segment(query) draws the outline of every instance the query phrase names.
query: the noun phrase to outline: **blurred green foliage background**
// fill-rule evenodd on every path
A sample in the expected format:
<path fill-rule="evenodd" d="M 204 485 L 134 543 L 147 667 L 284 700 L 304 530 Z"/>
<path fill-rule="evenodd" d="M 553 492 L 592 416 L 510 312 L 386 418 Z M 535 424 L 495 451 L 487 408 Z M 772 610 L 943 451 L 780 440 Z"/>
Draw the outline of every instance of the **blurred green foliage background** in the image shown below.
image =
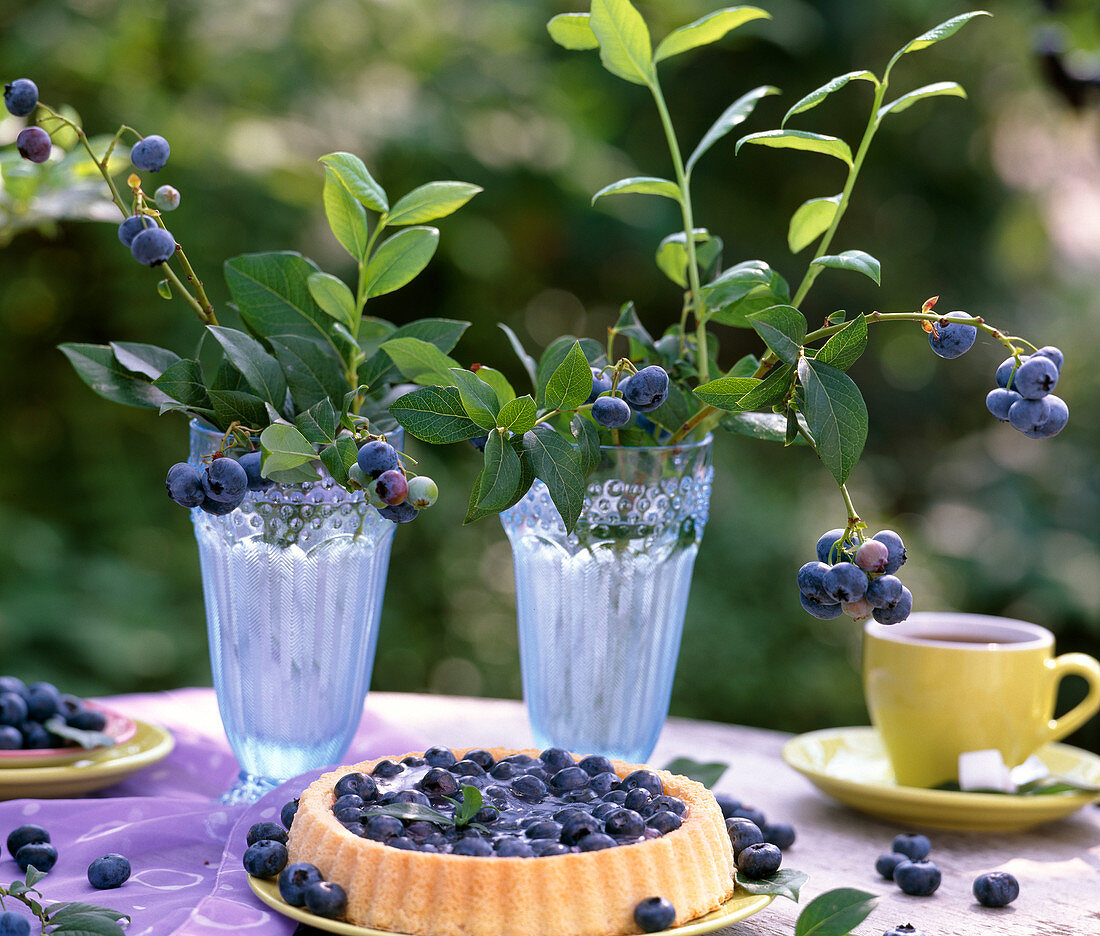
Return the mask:
<path fill-rule="evenodd" d="M 660 199 L 611 199 L 592 209 L 590 193 L 623 175 L 669 172 L 657 118 L 645 90 L 606 75 L 593 53 L 565 53 L 547 38 L 545 20 L 580 5 L 529 0 L 158 0 L 30 0 L 0 5 L 0 55 L 5 79 L 33 77 L 48 104 L 73 106 L 90 133 L 111 133 L 122 122 L 170 139 L 173 158 L 158 178 L 184 193 L 170 224 L 224 315 L 223 259 L 243 252 L 294 248 L 350 279 L 352 271 L 322 218 L 320 154 L 341 149 L 360 154 L 393 197 L 435 177 L 477 182 L 486 192 L 443 223 L 440 251 L 424 276 L 367 311 L 400 322 L 428 314 L 473 321 L 455 356 L 522 376 L 495 321 L 507 322 L 534 348 L 565 332 L 602 337 L 620 303 L 631 298 L 654 333 L 678 317 L 680 297 L 651 261 L 657 242 L 679 224 L 673 205 Z M 959 362 L 935 359 L 918 327 L 874 328 L 870 351 L 853 369 L 872 414 L 868 450 L 848 485 L 871 528 L 897 528 L 910 546 L 906 577 L 920 609 L 953 609 L 1021 617 L 1053 628 L 1061 649 L 1100 653 L 1100 372 L 1092 360 L 1100 335 L 1100 94 L 1089 78 L 1099 73 L 1100 21 L 1093 2 L 1006 0 L 955 38 L 903 60 L 893 78 L 898 93 L 936 80 L 959 80 L 971 97 L 926 101 L 887 121 L 874 146 L 835 246 L 868 250 L 883 262 L 883 283 L 828 270 L 804 308 L 812 323 L 835 309 L 905 311 L 931 296 L 1068 354 L 1060 388 L 1073 412 L 1068 429 L 1052 442 L 1033 442 L 990 419 L 982 404 L 1003 351 L 986 339 Z M 149 341 L 188 352 L 200 327 L 184 306 L 157 298 L 154 274 L 134 264 L 110 223 L 36 224 L 0 208 L 0 356 L 0 669 L 88 694 L 210 684 L 198 564 L 188 516 L 163 496 L 162 475 L 187 449 L 183 421 L 112 405 L 87 390 L 55 347 L 60 341 Z M 822 531 L 843 523 L 843 504 L 831 480 L 807 452 L 729 437 L 718 440 L 712 517 L 698 558 L 672 713 L 797 731 L 866 721 L 858 672 L 858 628 L 848 620 L 818 623 L 800 611 L 793 577 Z M 732 99 L 765 82 L 783 89 L 709 155 L 696 172 L 697 221 L 725 239 L 724 265 L 761 257 L 797 283 L 810 256 L 787 253 L 787 219 L 804 199 L 840 190 L 841 166 L 808 154 L 749 148 L 733 157 L 736 136 L 776 126 L 790 104 L 834 75 L 865 66 L 879 72 L 897 46 L 966 7 L 953 0 L 760 0 L 775 17 L 669 64 L 662 80 L 681 139 L 690 147 Z M 438 507 L 397 533 L 373 683 L 375 689 L 521 696 L 509 547 L 497 521 L 459 525 L 478 460 L 468 445 L 434 450 L 413 448 L 444 492 Z M 799 121 L 798 127 L 859 140 L 872 91 L 857 82 Z M 641 4 L 655 38 L 717 7 L 711 0 L 653 0 Z M 754 335 L 726 329 L 724 360 L 755 349 Z M 1073 740 L 1100 751 L 1100 719 Z M 11 144 L 22 122 L 3 115 L 0 146 Z M 1066 54 L 1042 60 L 1035 45 Z M 1067 685 L 1063 706 L 1083 694 Z"/>

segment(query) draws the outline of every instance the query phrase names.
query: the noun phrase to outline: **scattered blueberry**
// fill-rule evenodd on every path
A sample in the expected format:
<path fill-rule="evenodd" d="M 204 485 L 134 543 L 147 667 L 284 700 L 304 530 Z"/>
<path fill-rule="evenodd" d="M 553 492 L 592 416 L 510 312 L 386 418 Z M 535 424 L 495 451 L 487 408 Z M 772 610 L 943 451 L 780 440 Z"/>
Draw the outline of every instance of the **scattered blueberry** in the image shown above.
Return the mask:
<path fill-rule="evenodd" d="M 347 907 L 347 900 L 346 893 L 340 885 L 322 880 L 310 884 L 304 888 L 304 904 L 311 913 L 330 919 L 338 919 L 345 915 Z"/>
<path fill-rule="evenodd" d="M 144 171 L 156 172 L 163 168 L 166 164 L 170 155 L 170 146 L 164 137 L 155 134 L 144 138 L 132 147 L 130 155 L 131 162 L 136 169 Z"/>
<path fill-rule="evenodd" d="M 925 936 L 924 932 L 918 930 L 910 924 L 902 924 L 892 928 L 884 933 L 883 936 Z"/>
<path fill-rule="evenodd" d="M 202 474 L 196 467 L 184 462 L 174 464 L 169 470 L 165 482 L 165 487 L 170 498 L 181 506 L 188 508 L 198 507 L 202 504 L 206 496 L 202 481 Z"/>
<path fill-rule="evenodd" d="M 115 853 L 110 853 L 92 861 L 87 870 L 88 881 L 95 889 L 114 889 L 120 887 L 131 876 L 131 863 L 122 855 Z"/>
<path fill-rule="evenodd" d="M 907 856 L 903 854 L 895 852 L 880 855 L 876 860 L 875 867 L 877 872 L 886 880 L 893 880 L 894 872 L 897 865 L 903 861 L 909 860 Z"/>
<path fill-rule="evenodd" d="M 896 836 L 892 843 L 892 851 L 905 856 L 913 860 L 918 860 L 927 858 L 931 851 L 931 844 L 929 838 L 921 834 L 902 833 Z"/>
<path fill-rule="evenodd" d="M 261 473 L 262 463 L 262 452 L 257 451 L 245 453 L 237 461 L 245 471 L 247 479 L 247 489 L 251 491 L 257 491 L 266 489 L 272 486 L 274 482 L 270 479 L 262 477 Z"/>
<path fill-rule="evenodd" d="M 260 840 L 248 846 L 243 857 L 243 865 L 248 874 L 254 877 L 267 878 L 275 877 L 287 866 L 288 854 L 286 846 L 281 842 L 269 840 Z"/>
<path fill-rule="evenodd" d="M 793 845 L 796 835 L 793 826 L 788 823 L 767 823 L 762 830 L 764 841 L 768 842 L 785 851 Z"/>
<path fill-rule="evenodd" d="M 288 840 L 287 831 L 279 824 L 269 821 L 262 821 L 252 825 L 247 833 L 246 844 L 251 845 L 264 840 L 268 840 L 286 844 Z"/>
<path fill-rule="evenodd" d="M 780 849 L 771 843 L 764 842 L 746 846 L 741 850 L 736 859 L 738 871 L 745 876 L 754 880 L 768 877 L 778 871 L 782 862 L 782 853 Z"/>
<path fill-rule="evenodd" d="M 939 887 L 941 880 L 941 871 L 932 861 L 925 859 L 916 860 L 906 859 L 897 864 L 894 870 L 894 880 L 903 892 L 912 896 L 929 896 Z"/>
<path fill-rule="evenodd" d="M 972 325 L 947 321 L 947 319 L 968 319 L 972 317 L 963 311 L 955 311 L 948 314 L 934 325 L 934 331 L 929 334 L 929 344 L 934 353 L 945 359 L 953 359 L 959 357 L 971 348 L 975 342 L 978 329 Z"/>
<path fill-rule="evenodd" d="M 49 134 L 39 127 L 34 126 L 25 128 L 18 133 L 16 140 L 17 150 L 23 158 L 35 163 L 41 164 L 48 160 L 52 149 L 52 144 Z"/>
<path fill-rule="evenodd" d="M 162 185 L 156 189 L 154 196 L 154 200 L 158 209 L 163 212 L 169 212 L 174 210 L 179 207 L 181 197 L 179 191 L 172 186 L 168 185 Z"/>
<path fill-rule="evenodd" d="M 676 917 L 675 907 L 666 898 L 653 896 L 643 899 L 634 908 L 633 915 L 635 923 L 645 932 L 649 933 L 662 931 L 671 927 Z"/>
<path fill-rule="evenodd" d="M 977 877 L 973 884 L 973 893 L 978 902 L 984 907 L 997 908 L 1006 906 L 1017 898 L 1020 890 L 1018 881 L 1013 875 L 1007 872 L 996 871 L 983 874 Z"/>
<path fill-rule="evenodd" d="M 124 220 L 119 226 L 118 235 L 120 242 L 127 247 L 131 247 L 135 237 L 144 230 L 158 227 L 154 219 L 146 215 L 132 215 Z"/>
<path fill-rule="evenodd" d="M 321 873 L 314 865 L 303 861 L 288 865 L 279 875 L 278 886 L 280 894 L 285 901 L 292 906 L 303 906 L 305 899 L 305 891 L 308 886 L 323 881 Z"/>
<path fill-rule="evenodd" d="M 39 92 L 36 84 L 29 79 L 22 78 L 5 85 L 4 97 L 5 106 L 13 116 L 22 117 L 27 116 L 32 113 L 38 103 Z"/>
<path fill-rule="evenodd" d="M 30 932 L 30 923 L 27 917 L 17 914 L 11 911 L 0 912 L 0 936 L 29 936 Z"/>
<path fill-rule="evenodd" d="M 750 805 L 742 804 L 734 814 L 735 818 L 745 818 L 752 822 L 762 829 L 767 822 L 765 814 L 760 810 Z"/>
<path fill-rule="evenodd" d="M 434 505 L 439 495 L 438 486 L 432 478 L 425 476 L 417 476 L 407 480 L 407 501 L 418 510 L 429 508 Z"/>
<path fill-rule="evenodd" d="M 6 840 L 6 846 L 13 859 L 19 849 L 28 844 L 39 843 L 47 843 L 51 841 L 50 833 L 43 827 L 27 823 L 16 828 L 9 833 Z"/>
<path fill-rule="evenodd" d="M 23 845 L 15 854 L 15 861 L 24 873 L 31 866 L 42 872 L 49 872 L 57 861 L 58 855 L 56 848 L 48 842 L 37 842 Z"/>
<path fill-rule="evenodd" d="M 1053 390 L 1058 381 L 1059 371 L 1053 360 L 1045 356 L 1036 355 L 1031 356 L 1020 365 L 1016 372 L 1014 379 L 1014 389 L 1026 400 L 1038 400 L 1045 396 Z"/>
<path fill-rule="evenodd" d="M 658 365 L 650 365 L 617 384 L 626 402 L 633 410 L 644 413 L 653 411 L 662 405 L 668 397 L 669 377 L 667 372 Z"/>
<path fill-rule="evenodd" d="M 138 262 L 151 267 L 161 265 L 171 258 L 176 248 L 175 238 L 166 230 L 158 226 L 142 231 L 135 236 L 130 246 L 132 255 Z"/>

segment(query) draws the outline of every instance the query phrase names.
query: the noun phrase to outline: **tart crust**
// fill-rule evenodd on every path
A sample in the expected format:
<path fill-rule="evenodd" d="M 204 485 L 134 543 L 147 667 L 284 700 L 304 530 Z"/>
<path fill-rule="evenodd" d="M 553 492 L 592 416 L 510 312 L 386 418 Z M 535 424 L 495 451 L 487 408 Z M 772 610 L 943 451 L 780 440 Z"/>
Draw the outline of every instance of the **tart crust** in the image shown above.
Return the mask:
<path fill-rule="evenodd" d="M 341 768 L 320 777 L 303 792 L 289 835 L 288 851 L 291 862 L 307 861 L 317 866 L 326 880 L 340 884 L 348 894 L 347 920 L 354 924 L 414 936 L 617 936 L 642 932 L 632 919 L 635 904 L 650 896 L 666 897 L 676 909 L 676 926 L 716 909 L 734 892 L 732 848 L 720 809 L 706 787 L 685 777 L 648 767 L 661 777 L 667 794 L 681 798 L 689 808 L 681 827 L 655 839 L 597 851 L 537 858 L 481 857 L 426 853 L 395 848 L 347 832 L 332 813 L 333 787 L 343 775 L 356 771 L 368 773 L 381 758 Z M 517 752 L 538 756 L 538 750 L 488 749 L 496 760 Z M 645 766 L 611 762 L 619 778 Z M 397 762 L 408 753 L 389 757 Z"/>

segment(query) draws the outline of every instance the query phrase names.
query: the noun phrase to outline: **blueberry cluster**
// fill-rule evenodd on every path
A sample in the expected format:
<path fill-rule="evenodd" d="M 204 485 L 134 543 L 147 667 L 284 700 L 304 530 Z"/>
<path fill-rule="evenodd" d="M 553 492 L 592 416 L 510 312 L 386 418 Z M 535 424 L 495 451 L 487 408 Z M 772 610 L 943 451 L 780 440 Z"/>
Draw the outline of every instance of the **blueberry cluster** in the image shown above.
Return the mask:
<path fill-rule="evenodd" d="M 52 845 L 50 833 L 43 827 L 27 823 L 16 828 L 9 833 L 6 840 L 7 849 L 23 872 L 33 865 L 39 872 L 48 873 L 58 861 L 58 850 Z"/>
<path fill-rule="evenodd" d="M 342 918 L 346 912 L 347 901 L 345 891 L 337 884 L 325 881 L 319 870 L 313 864 L 302 862 L 288 865 L 287 830 L 297 808 L 297 799 L 283 807 L 281 818 L 285 828 L 271 821 L 258 822 L 250 827 L 246 841 L 247 847 L 243 857 L 243 865 L 248 874 L 261 878 L 278 878 L 279 891 L 285 901 L 295 907 L 304 907 L 316 915 L 333 919 Z"/>
<path fill-rule="evenodd" d="M 1029 438 L 1049 438 L 1059 433 L 1067 424 L 1069 416 L 1068 407 L 1062 399 L 1051 392 L 1057 384 L 1063 361 L 1063 353 L 1055 346 L 1045 346 L 1033 354 L 1007 358 L 997 369 L 995 376 L 997 386 L 986 395 L 986 406 L 998 420 L 1005 421 Z"/>
<path fill-rule="evenodd" d="M 30 115 L 38 105 L 39 93 L 36 84 L 29 79 L 21 78 L 6 84 L 4 91 L 4 102 L 7 109 L 13 116 L 22 117 Z M 49 134 L 40 127 L 30 126 L 21 130 L 16 139 L 17 149 L 21 157 L 35 163 L 43 163 L 48 160 L 53 148 Z"/>
<path fill-rule="evenodd" d="M 46 723 L 58 717 L 71 727 L 88 731 L 102 731 L 107 723 L 103 712 L 87 708 L 83 700 L 71 694 L 62 694 L 53 684 L 46 682 L 25 683 L 17 677 L 4 675 L 0 677 L 0 750 L 41 749 L 74 745 L 73 741 L 51 733 Z"/>
<path fill-rule="evenodd" d="M 123 245 L 129 247 L 134 258 L 143 264 L 151 267 L 161 265 L 173 256 L 176 248 L 175 238 L 168 230 L 160 226 L 150 214 L 135 214 L 125 219 L 118 228 L 118 238 Z"/>
<path fill-rule="evenodd" d="M 744 804 L 736 798 L 725 794 L 716 794 L 716 799 L 725 819 L 738 871 L 745 877 L 753 879 L 766 878 L 778 871 L 782 862 L 783 852 L 791 847 L 795 840 L 795 831 L 791 825 L 783 822 L 769 823 L 761 810 Z"/>
<path fill-rule="evenodd" d="M 249 490 L 260 490 L 271 485 L 271 481 L 260 476 L 260 452 L 252 452 L 244 455 L 238 460 L 217 452 L 205 467 L 197 467 L 184 462 L 174 464 L 167 473 L 165 484 L 169 497 L 179 505 L 189 508 L 197 507 L 213 515 L 229 514 L 241 504 Z"/>
<path fill-rule="evenodd" d="M 901 537 L 895 531 L 883 530 L 870 539 L 861 539 L 841 528 L 824 533 L 817 543 L 817 560 L 806 563 L 798 570 L 797 581 L 802 606 L 810 615 L 823 620 L 835 619 L 845 612 L 859 622 L 872 617 L 881 624 L 894 624 L 906 619 L 912 610 L 913 595 L 895 574 L 906 561 L 906 551 Z"/>
<path fill-rule="evenodd" d="M 372 506 L 377 508 L 381 516 L 396 523 L 405 523 L 416 519 L 420 510 L 431 507 L 438 499 L 438 485 L 428 476 L 416 476 L 409 478 L 396 449 L 382 438 L 366 442 L 358 451 L 357 463 L 349 473 L 350 477 L 365 490 Z"/>
<path fill-rule="evenodd" d="M 879 856 L 875 864 L 876 870 L 883 878 L 894 881 L 904 893 L 913 896 L 930 896 L 940 885 L 942 876 L 939 867 L 928 858 L 931 850 L 930 840 L 922 834 L 899 834 L 893 839 L 891 852 Z"/>
<path fill-rule="evenodd" d="M 396 848 L 482 857 L 540 857 L 591 851 L 640 842 L 679 829 L 688 811 L 682 799 L 665 794 L 660 776 L 643 768 L 619 779 L 607 758 L 593 754 L 578 761 L 561 748 L 549 748 L 536 757 L 518 753 L 496 760 L 486 750 L 473 749 L 458 757 L 448 748 L 434 747 L 421 756 L 408 756 L 398 763 L 385 759 L 376 764 L 370 775 L 349 772 L 334 787 L 333 814 L 349 832 Z M 400 819 L 377 808 L 406 803 L 428 807 L 453 821 L 463 786 L 473 786 L 481 793 L 483 806 L 469 824 L 437 823 L 423 819 Z"/>
<path fill-rule="evenodd" d="M 590 395 L 586 402 L 592 406 L 591 415 L 598 424 L 606 428 L 615 429 L 624 427 L 629 423 L 634 413 L 648 413 L 660 407 L 668 397 L 669 387 L 669 374 L 659 365 L 649 365 L 633 374 L 620 379 L 612 391 L 612 379 L 596 368 L 592 368 L 593 385 Z"/>

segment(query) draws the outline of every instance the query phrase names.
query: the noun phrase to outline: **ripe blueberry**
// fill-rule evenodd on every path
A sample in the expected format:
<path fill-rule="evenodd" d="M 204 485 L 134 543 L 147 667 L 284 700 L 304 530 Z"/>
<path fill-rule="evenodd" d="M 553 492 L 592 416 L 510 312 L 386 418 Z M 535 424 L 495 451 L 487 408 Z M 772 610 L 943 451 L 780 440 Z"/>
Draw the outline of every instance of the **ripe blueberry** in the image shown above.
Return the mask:
<path fill-rule="evenodd" d="M 764 843 L 763 832 L 757 824 L 746 818 L 733 817 L 726 819 L 725 823 L 735 858 L 742 850 L 750 845 Z"/>
<path fill-rule="evenodd" d="M 831 567 L 824 577 L 824 586 L 827 596 L 834 602 L 850 602 L 859 600 L 865 594 L 868 584 L 867 574 L 852 562 L 839 562 Z"/>
<path fill-rule="evenodd" d="M 129 877 L 131 873 L 131 864 L 123 855 L 111 853 L 92 861 L 87 870 L 88 881 L 95 889 L 112 889 L 120 887 Z"/>
<path fill-rule="evenodd" d="M 157 227 L 156 221 L 147 215 L 132 215 L 124 220 L 119 226 L 118 235 L 120 242 L 127 247 L 131 247 L 133 241 L 137 234 L 144 230 Z"/>
<path fill-rule="evenodd" d="M 152 267 L 163 264 L 174 255 L 176 247 L 175 239 L 171 233 L 159 226 L 142 231 L 133 238 L 130 247 L 134 259 L 143 264 Z"/>
<path fill-rule="evenodd" d="M 27 824 L 18 827 L 11 831 L 7 837 L 6 842 L 7 849 L 13 858 L 24 845 L 35 843 L 47 843 L 51 841 L 50 833 L 43 827 L 31 824 Z"/>
<path fill-rule="evenodd" d="M 287 832 L 281 825 L 270 821 L 264 821 L 253 824 L 247 833 L 246 844 L 251 845 L 264 840 L 274 841 L 286 844 L 288 840 Z"/>
<path fill-rule="evenodd" d="M 666 371 L 658 365 L 649 365 L 620 383 L 618 387 L 627 403 L 632 409 L 643 413 L 653 411 L 663 404 L 667 398 L 669 387 L 669 377 Z"/>
<path fill-rule="evenodd" d="M 285 901 L 292 906 L 302 906 L 304 902 L 304 892 L 307 887 L 322 880 L 321 872 L 313 865 L 303 861 L 288 865 L 280 874 L 278 880 L 278 886 L 280 894 Z"/>
<path fill-rule="evenodd" d="M 29 115 L 37 106 L 39 95 L 38 89 L 35 83 L 29 79 L 22 78 L 5 85 L 4 96 L 5 106 L 13 116 L 21 117 Z"/>
<path fill-rule="evenodd" d="M 799 593 L 800 602 L 804 610 L 815 618 L 822 620 L 832 620 L 838 618 L 843 612 L 840 602 L 821 602 L 803 593 Z"/>
<path fill-rule="evenodd" d="M 17 727 L 0 723 L 0 750 L 20 750 L 23 746 L 23 736 L 21 731 Z"/>
<path fill-rule="evenodd" d="M 612 384 L 611 379 L 603 374 L 598 368 L 591 368 L 593 381 L 592 389 L 588 398 L 585 402 L 591 404 L 603 393 L 610 391 Z"/>
<path fill-rule="evenodd" d="M 322 880 L 308 885 L 304 890 L 304 903 L 309 912 L 330 919 L 342 918 L 346 914 L 347 902 L 346 892 L 340 885 Z"/>
<path fill-rule="evenodd" d="M 909 860 L 906 855 L 896 852 L 893 852 L 880 855 L 876 860 L 875 867 L 877 872 L 886 880 L 893 880 L 894 872 L 897 865 L 903 861 Z"/>
<path fill-rule="evenodd" d="M 71 727 L 86 731 L 103 731 L 106 726 L 106 716 L 100 711 L 84 709 L 65 715 L 66 723 Z"/>
<path fill-rule="evenodd" d="M 929 896 L 939 887 L 941 880 L 941 872 L 937 865 L 926 859 L 915 860 L 907 859 L 898 863 L 894 870 L 894 880 L 898 885 L 902 892 L 912 896 Z"/>
<path fill-rule="evenodd" d="M 399 461 L 397 453 L 393 446 L 383 440 L 370 440 L 359 449 L 357 459 L 359 466 L 364 473 L 373 479 L 378 477 L 387 471 L 394 470 L 399 467 Z"/>
<path fill-rule="evenodd" d="M 1006 906 L 1018 897 L 1020 889 L 1017 879 L 1011 873 L 995 871 L 978 876 L 973 883 L 973 894 L 981 905 L 987 907 L 1002 907 Z"/>
<path fill-rule="evenodd" d="M 663 835 L 680 828 L 682 824 L 682 820 L 680 816 L 669 810 L 661 810 L 650 816 L 646 821 L 646 825 L 651 828 L 655 829 Z"/>
<path fill-rule="evenodd" d="M 406 501 L 395 506 L 387 506 L 379 510 L 379 515 L 383 518 L 399 524 L 410 522 L 418 516 L 419 511 Z"/>
<path fill-rule="evenodd" d="M 913 606 L 913 597 L 911 591 L 903 585 L 900 597 L 894 605 L 884 608 L 875 608 L 872 613 L 875 620 L 881 624 L 890 625 L 898 623 L 908 618 Z"/>
<path fill-rule="evenodd" d="M 437 483 L 428 476 L 417 476 L 407 480 L 407 501 L 418 510 L 426 509 L 434 505 L 439 495 Z"/>
<path fill-rule="evenodd" d="M 275 877 L 287 866 L 288 856 L 286 845 L 278 841 L 262 840 L 248 846 L 244 854 L 243 861 L 245 870 L 254 877 L 267 878 Z"/>
<path fill-rule="evenodd" d="M 1053 360 L 1045 356 L 1033 355 L 1022 363 L 1016 372 L 1014 380 L 1014 388 L 1024 399 L 1033 400 L 1041 399 L 1053 390 L 1058 381 L 1059 371 Z"/>
<path fill-rule="evenodd" d="M 879 540 L 871 539 L 861 544 L 855 555 L 855 564 L 867 573 L 880 573 L 885 571 L 889 558 L 889 551 L 887 546 Z"/>
<path fill-rule="evenodd" d="M 408 494 L 408 484 L 405 476 L 399 469 L 389 469 L 376 478 L 376 493 L 386 506 L 395 507 L 405 502 Z"/>
<path fill-rule="evenodd" d="M 945 359 L 953 359 L 959 357 L 971 348 L 976 340 L 977 330 L 976 326 L 941 320 L 935 324 L 935 330 L 929 334 L 929 344 L 934 353 Z M 946 315 L 944 319 L 967 319 L 972 318 L 964 311 L 954 311 Z"/>
<path fill-rule="evenodd" d="M 924 932 L 918 930 L 910 924 L 902 924 L 885 931 L 883 936 L 925 936 Z"/>
<path fill-rule="evenodd" d="M 738 871 L 750 879 L 759 879 L 768 877 L 778 871 L 782 862 L 782 853 L 780 849 L 771 843 L 764 842 L 747 846 L 737 855 L 736 862 Z"/>
<path fill-rule="evenodd" d="M 17 150 L 22 157 L 32 162 L 41 164 L 48 160 L 51 152 L 52 146 L 49 134 L 38 126 L 27 127 L 20 131 L 16 139 Z"/>
<path fill-rule="evenodd" d="M 1049 358 L 1055 365 L 1059 372 L 1061 371 L 1064 359 L 1063 352 L 1055 346 L 1044 346 L 1035 353 L 1036 356 L 1043 356 Z"/>
<path fill-rule="evenodd" d="M 583 758 L 578 765 L 590 775 L 594 777 L 601 774 L 608 773 L 613 773 L 613 767 L 609 759 L 601 755 L 590 755 Z"/>
<path fill-rule="evenodd" d="M 261 473 L 262 463 L 262 452 L 256 451 L 243 454 L 238 460 L 239 464 L 245 471 L 247 479 L 247 489 L 251 491 L 263 490 L 270 487 L 274 482 L 270 479 L 262 477 Z"/>
<path fill-rule="evenodd" d="M 892 843 L 892 851 L 905 856 L 913 860 L 925 859 L 930 854 L 931 848 L 930 840 L 922 834 L 914 834 L 904 833 L 896 836 Z"/>
<path fill-rule="evenodd" d="M 1009 423 L 1019 431 L 1030 438 L 1049 438 L 1061 431 L 1068 422 L 1068 408 L 1062 399 L 1052 394 L 1037 400 L 1021 399 L 1013 404 L 1009 410 Z"/>
<path fill-rule="evenodd" d="M 877 577 L 869 583 L 865 598 L 873 608 L 890 608 L 896 606 L 901 599 L 903 591 L 903 583 L 895 576 L 887 574 Z"/>
<path fill-rule="evenodd" d="M 572 765 L 557 772 L 550 778 L 550 787 L 556 791 L 561 792 L 580 789 L 587 785 L 590 776 L 580 766 Z"/>
<path fill-rule="evenodd" d="M 44 722 L 60 711 L 60 693 L 54 685 L 46 682 L 38 682 L 29 685 L 26 700 L 29 719 L 39 722 Z"/>
<path fill-rule="evenodd" d="M 769 842 L 784 851 L 792 846 L 796 837 L 794 828 L 788 823 L 769 823 L 761 830 L 764 836 L 764 841 Z"/>
<path fill-rule="evenodd" d="M 154 197 L 155 204 L 160 211 L 165 212 L 169 212 L 175 210 L 179 206 L 181 199 L 179 191 L 172 186 L 168 185 L 162 185 L 155 190 Z"/>
<path fill-rule="evenodd" d="M 188 508 L 197 507 L 201 505 L 206 496 L 202 481 L 202 475 L 198 469 L 188 463 L 183 462 L 174 464 L 169 470 L 165 482 L 165 487 L 170 498 L 181 506 Z"/>
<path fill-rule="evenodd" d="M 1008 421 L 1009 408 L 1022 398 L 1016 391 L 998 387 L 990 391 L 986 397 L 986 406 L 991 414 L 1001 421 Z"/>
<path fill-rule="evenodd" d="M 155 172 L 163 168 L 167 162 L 170 154 L 170 146 L 164 137 L 155 134 L 144 138 L 132 147 L 130 156 L 133 166 L 139 170 Z"/>
<path fill-rule="evenodd" d="M 280 814 L 280 820 L 286 829 L 290 829 L 298 807 L 298 800 L 294 799 L 283 805 Z"/>
<path fill-rule="evenodd" d="M 833 529 L 822 535 L 817 544 L 816 550 L 819 561 L 830 565 L 836 562 L 849 560 L 852 556 L 856 547 L 856 541 L 850 537 L 842 543 L 840 541 L 845 531 L 841 529 Z"/>
<path fill-rule="evenodd" d="M 432 747 L 425 752 L 424 757 L 427 764 L 434 767 L 450 767 L 458 760 L 450 749 L 442 747 Z"/>
<path fill-rule="evenodd" d="M 888 574 L 896 573 L 905 562 L 907 557 L 905 548 L 902 538 L 895 532 L 891 530 L 885 530 L 875 534 L 872 538 L 886 545 L 888 550 L 888 560 L 884 572 Z"/>
<path fill-rule="evenodd" d="M 593 419 L 602 426 L 613 429 L 620 428 L 626 425 L 631 419 L 631 408 L 624 399 L 617 397 L 609 397 L 605 396 L 597 399 L 594 403 L 591 411 Z"/>
<path fill-rule="evenodd" d="M 627 775 L 622 782 L 622 788 L 628 791 L 639 789 L 645 790 L 652 796 L 660 796 L 664 791 L 663 784 L 659 776 L 653 771 L 646 769 L 639 769 Z"/>
<path fill-rule="evenodd" d="M 28 919 L 11 911 L 4 911 L 0 913 L 0 936 L 29 936 L 30 932 L 30 924 Z"/>
<path fill-rule="evenodd" d="M 526 843 L 519 839 L 513 838 L 504 838 L 499 841 L 496 848 L 496 854 L 501 857 L 534 858 L 535 854 L 534 850 Z"/>
<path fill-rule="evenodd" d="M 488 439 L 487 435 L 474 437 L 468 440 L 471 445 L 479 452 L 484 452 Z"/>
<path fill-rule="evenodd" d="M 487 840 L 475 835 L 468 835 L 458 841 L 454 846 L 452 850 L 452 854 L 478 857 L 487 857 L 493 854 L 493 849 Z"/>
<path fill-rule="evenodd" d="M 564 749 L 559 747 L 551 747 L 542 751 L 539 756 L 539 761 L 554 773 L 567 767 L 572 766 L 576 763 L 570 753 Z"/>
<path fill-rule="evenodd" d="M 234 459 L 227 457 L 220 457 L 213 460 L 202 475 L 202 484 L 207 499 L 224 504 L 239 504 L 247 491 L 248 477 L 244 468 Z"/>
<path fill-rule="evenodd" d="M 675 907 L 666 898 L 653 896 L 643 899 L 635 907 L 633 913 L 634 920 L 638 927 L 648 933 L 657 932 L 670 928 L 674 922 L 676 917 Z"/>
<path fill-rule="evenodd" d="M 581 838 L 577 844 L 581 852 L 589 852 L 614 847 L 618 844 L 613 838 L 605 833 L 599 832 L 595 832 Z"/>
<path fill-rule="evenodd" d="M 31 866 L 42 872 L 49 872 L 57 861 L 58 855 L 56 848 L 52 844 L 47 843 L 31 843 L 23 845 L 15 854 L 15 861 L 24 873 Z"/>
<path fill-rule="evenodd" d="M 27 703 L 23 697 L 12 692 L 0 692 L 0 725 L 17 726 L 26 720 L 28 715 Z"/>

